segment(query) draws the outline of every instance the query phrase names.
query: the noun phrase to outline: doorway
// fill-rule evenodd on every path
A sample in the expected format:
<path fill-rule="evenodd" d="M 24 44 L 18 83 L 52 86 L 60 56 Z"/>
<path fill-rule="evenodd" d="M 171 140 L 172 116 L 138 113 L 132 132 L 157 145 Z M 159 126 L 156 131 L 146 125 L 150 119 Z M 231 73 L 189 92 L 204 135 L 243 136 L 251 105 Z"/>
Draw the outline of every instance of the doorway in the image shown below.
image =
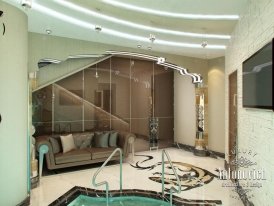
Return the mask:
<path fill-rule="evenodd" d="M 229 75 L 229 163 L 230 171 L 236 171 L 237 169 L 235 163 L 233 163 L 237 157 L 236 158 L 237 152 L 237 105 L 238 105 L 237 98 L 237 69 L 236 71 Z"/>

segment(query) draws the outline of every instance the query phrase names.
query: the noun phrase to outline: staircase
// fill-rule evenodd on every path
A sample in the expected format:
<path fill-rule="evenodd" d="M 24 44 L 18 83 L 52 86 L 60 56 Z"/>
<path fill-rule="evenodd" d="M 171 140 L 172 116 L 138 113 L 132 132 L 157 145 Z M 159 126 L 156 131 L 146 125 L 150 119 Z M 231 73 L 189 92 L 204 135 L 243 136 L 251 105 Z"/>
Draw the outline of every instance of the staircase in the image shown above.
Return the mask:
<path fill-rule="evenodd" d="M 109 130 L 114 129 L 112 130 L 128 131 L 130 126 L 128 122 L 119 117 L 108 112 L 99 107 L 74 93 L 55 83 L 54 86 L 56 88 L 60 91 L 64 92 L 67 94 L 68 98 L 70 98 L 74 101 L 78 101 L 83 102 L 83 105 L 85 105 L 85 110 L 87 110 L 91 112 L 93 112 L 95 119 L 98 123 L 97 127 L 102 130 Z"/>
<path fill-rule="evenodd" d="M 93 55 L 93 57 L 69 57 L 68 59 L 57 64 L 50 64 L 39 69 L 37 73 L 36 80 L 36 88 L 33 89 L 33 92 L 45 87 L 58 81 L 74 74 L 85 69 L 94 65 L 111 57 L 111 55 Z"/>

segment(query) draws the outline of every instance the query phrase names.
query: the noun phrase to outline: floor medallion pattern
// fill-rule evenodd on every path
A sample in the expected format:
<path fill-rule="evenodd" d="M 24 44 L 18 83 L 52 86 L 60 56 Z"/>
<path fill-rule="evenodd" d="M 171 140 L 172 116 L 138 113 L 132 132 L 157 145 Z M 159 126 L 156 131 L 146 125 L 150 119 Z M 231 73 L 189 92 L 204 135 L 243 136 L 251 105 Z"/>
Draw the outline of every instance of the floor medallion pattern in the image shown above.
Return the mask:
<path fill-rule="evenodd" d="M 172 163 L 177 172 L 179 178 L 180 178 L 182 189 L 184 191 L 190 190 L 198 187 L 202 187 L 210 183 L 214 178 L 218 178 L 218 176 L 205 169 L 196 166 L 191 164 L 187 163 L 172 161 Z M 158 183 L 162 183 L 161 176 L 162 176 L 161 167 L 161 162 L 154 163 L 150 163 L 155 157 L 148 155 L 134 155 L 136 156 L 145 158 L 143 160 L 137 161 L 133 164 L 129 164 L 133 167 L 139 170 L 146 170 L 151 171 L 151 176 L 148 176 L 150 180 Z M 164 181 L 165 185 L 172 185 L 177 186 L 177 182 L 174 174 L 171 167 L 167 161 L 165 163 L 165 179 Z M 203 200 L 192 200 L 194 201 L 203 202 Z M 217 203 L 222 201 L 216 200 L 212 200 Z M 168 191 L 168 188 L 165 190 Z"/>
<path fill-rule="evenodd" d="M 179 177 L 181 181 L 182 189 L 182 191 L 190 190 L 197 187 L 200 187 L 211 182 L 214 178 L 218 178 L 219 177 L 205 169 L 187 163 L 179 162 L 172 161 L 173 165 L 177 171 Z M 131 166 L 137 169 L 142 170 L 147 170 L 152 171 L 156 168 L 161 166 L 161 162 L 158 162 L 154 164 L 148 165 L 144 165 L 145 161 L 146 163 L 155 158 L 153 156 L 145 155 L 134 155 L 137 156 L 145 157 L 145 159 L 141 161 L 137 161 L 135 164 L 131 164 Z M 176 180 L 174 173 L 173 174 L 171 167 L 168 162 L 165 162 L 165 184 L 177 185 Z M 161 179 L 162 173 L 160 172 L 153 172 L 149 179 L 153 181 L 161 183 Z M 171 171 L 171 172 L 172 173 L 168 172 L 167 171 Z"/>

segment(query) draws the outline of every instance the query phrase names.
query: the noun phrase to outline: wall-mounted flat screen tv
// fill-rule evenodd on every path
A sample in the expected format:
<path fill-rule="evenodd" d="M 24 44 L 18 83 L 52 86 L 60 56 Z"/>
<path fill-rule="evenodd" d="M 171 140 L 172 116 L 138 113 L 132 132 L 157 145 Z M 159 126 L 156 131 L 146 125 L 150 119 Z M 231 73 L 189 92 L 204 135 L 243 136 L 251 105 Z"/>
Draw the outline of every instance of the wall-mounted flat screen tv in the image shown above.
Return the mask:
<path fill-rule="evenodd" d="M 273 100 L 274 96 L 273 91 L 273 81 L 274 77 L 273 68 L 273 51 L 274 39 L 258 51 L 249 58 L 243 62 L 243 107 L 250 108 L 254 108 L 269 109 L 274 110 Z"/>

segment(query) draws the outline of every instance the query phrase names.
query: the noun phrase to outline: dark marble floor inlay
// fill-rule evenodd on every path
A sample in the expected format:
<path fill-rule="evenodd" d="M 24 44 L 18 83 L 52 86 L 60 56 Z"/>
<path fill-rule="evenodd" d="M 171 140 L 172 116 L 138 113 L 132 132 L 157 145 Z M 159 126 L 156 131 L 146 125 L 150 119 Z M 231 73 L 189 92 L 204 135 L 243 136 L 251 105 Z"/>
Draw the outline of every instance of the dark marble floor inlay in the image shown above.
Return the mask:
<path fill-rule="evenodd" d="M 105 191 L 75 186 L 63 195 L 50 204 L 49 206 L 63 206 L 67 205 L 74 200 L 80 195 L 85 195 L 87 196 L 96 198 L 97 197 L 105 197 L 106 195 Z M 113 190 L 109 191 L 110 198 L 111 197 L 130 196 L 134 196 L 145 197 L 164 201 L 169 202 L 169 196 L 168 194 L 163 197 L 162 198 L 162 194 L 154 191 L 145 190 L 133 189 L 127 189 L 122 191 L 120 194 L 120 190 Z M 173 197 L 173 205 L 178 206 L 206 206 L 221 205 L 223 201 L 217 200 L 190 200 L 178 197 L 175 194 Z"/>

